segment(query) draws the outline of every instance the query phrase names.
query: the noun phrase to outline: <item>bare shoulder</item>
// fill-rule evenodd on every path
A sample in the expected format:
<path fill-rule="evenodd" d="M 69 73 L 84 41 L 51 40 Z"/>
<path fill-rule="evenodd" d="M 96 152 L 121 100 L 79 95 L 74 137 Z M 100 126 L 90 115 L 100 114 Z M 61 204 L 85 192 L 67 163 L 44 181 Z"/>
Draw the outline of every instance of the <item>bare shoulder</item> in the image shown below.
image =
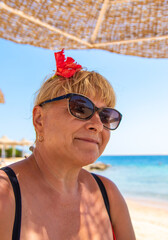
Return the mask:
<path fill-rule="evenodd" d="M 116 210 L 115 204 L 117 203 L 117 207 L 120 204 L 124 204 L 125 202 L 125 201 L 116 185 L 115 184 L 114 182 L 113 182 L 109 179 L 103 176 L 96 174 L 101 180 L 103 183 L 107 192 L 110 203 L 110 207 L 113 208 L 113 205 Z M 89 184 L 90 186 L 91 184 L 91 180 L 93 180 L 93 177 L 91 173 L 85 170 L 82 170 L 82 172 L 85 177 L 85 178 Z"/>
<path fill-rule="evenodd" d="M 99 177 L 102 181 L 106 189 L 109 200 L 110 208 L 110 212 L 111 216 L 115 234 L 116 235 L 116 239 L 121 240 L 135 240 L 135 236 L 131 220 L 128 208 L 124 198 L 115 184 L 115 183 L 105 177 L 98 175 Z"/>
<path fill-rule="evenodd" d="M 12 199 L 13 201 L 13 192 L 11 184 L 9 179 L 7 175 L 4 171 L 0 170 L 0 202 L 3 203 L 3 208 L 1 204 L 0 206 L 0 210 L 1 208 L 4 209 L 4 205 L 11 201 Z"/>
<path fill-rule="evenodd" d="M 9 239 L 9 235 L 11 237 L 14 219 L 15 205 L 15 201 L 12 187 L 8 177 L 4 171 L 0 170 L 0 235 L 2 240 L 5 239 Z"/>
<path fill-rule="evenodd" d="M 103 176 L 99 175 L 96 175 L 100 178 L 104 185 L 106 189 L 109 199 L 109 200 L 113 200 L 113 203 L 115 203 L 115 201 L 124 201 L 124 199 L 121 194 L 118 188 L 114 182 L 107 178 Z"/>

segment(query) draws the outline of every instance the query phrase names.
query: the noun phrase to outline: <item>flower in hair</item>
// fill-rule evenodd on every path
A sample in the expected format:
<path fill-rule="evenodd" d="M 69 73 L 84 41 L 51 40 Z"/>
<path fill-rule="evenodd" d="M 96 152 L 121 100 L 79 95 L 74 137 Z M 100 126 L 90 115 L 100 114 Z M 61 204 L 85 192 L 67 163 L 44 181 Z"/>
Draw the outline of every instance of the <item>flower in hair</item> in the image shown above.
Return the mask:
<path fill-rule="evenodd" d="M 76 63 L 74 59 L 70 57 L 67 57 L 67 59 L 65 59 L 64 50 L 63 48 L 60 52 L 56 52 L 54 53 L 55 57 L 57 70 L 56 71 L 55 75 L 58 75 L 66 78 L 70 78 L 72 76 L 78 71 L 83 68 L 82 67 L 82 66 Z"/>

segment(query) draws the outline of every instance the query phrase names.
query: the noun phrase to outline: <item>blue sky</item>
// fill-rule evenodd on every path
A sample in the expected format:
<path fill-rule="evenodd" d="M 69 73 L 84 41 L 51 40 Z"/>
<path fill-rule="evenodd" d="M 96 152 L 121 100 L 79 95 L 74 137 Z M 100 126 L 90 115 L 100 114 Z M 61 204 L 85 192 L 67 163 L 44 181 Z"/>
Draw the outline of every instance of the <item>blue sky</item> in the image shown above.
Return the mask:
<path fill-rule="evenodd" d="M 113 86 L 117 96 L 117 103 L 116 107 L 123 115 L 122 122 L 117 130 L 111 133 L 111 139 L 103 155 L 156 154 L 168 154 L 168 59 L 149 59 L 137 57 L 121 55 L 101 50 L 66 50 L 65 46 L 65 55 L 73 58 L 81 65 L 89 70 L 95 70 L 107 78 Z M 0 104 L 0 137 L 5 135 L 14 140 L 21 140 L 23 137 L 34 142 L 35 136 L 32 121 L 32 111 L 35 92 L 38 90 L 42 82 L 47 75 L 52 73 L 56 69 L 54 55 L 54 51 L 35 47 L 27 45 L 20 45 L 0 38 L 0 50 L 1 48 L 0 61 L 1 70 L 0 79 L 0 88 L 3 92 L 5 96 L 5 104 Z"/>

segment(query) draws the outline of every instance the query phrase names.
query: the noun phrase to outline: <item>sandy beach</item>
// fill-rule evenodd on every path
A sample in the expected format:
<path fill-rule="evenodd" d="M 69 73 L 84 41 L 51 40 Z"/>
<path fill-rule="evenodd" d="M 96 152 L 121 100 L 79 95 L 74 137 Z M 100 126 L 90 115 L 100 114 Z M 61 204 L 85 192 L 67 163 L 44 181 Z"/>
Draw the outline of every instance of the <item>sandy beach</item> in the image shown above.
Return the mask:
<path fill-rule="evenodd" d="M 157 202 L 150 200 L 135 199 L 131 198 L 133 199 L 126 199 L 126 200 L 129 210 L 134 228 L 137 240 L 168 240 L 168 203 L 162 202 Z M 1 167 L 20 160 L 24 158 L 16 158 L 15 160 L 13 159 L 6 159 L 4 164 L 0 165 L 0 167 Z"/>
<path fill-rule="evenodd" d="M 147 201 L 135 199 L 127 199 L 126 201 L 129 209 L 137 240 L 157 240 L 161 239 L 162 240 L 168 240 L 168 203 L 158 203 L 151 201 Z"/>

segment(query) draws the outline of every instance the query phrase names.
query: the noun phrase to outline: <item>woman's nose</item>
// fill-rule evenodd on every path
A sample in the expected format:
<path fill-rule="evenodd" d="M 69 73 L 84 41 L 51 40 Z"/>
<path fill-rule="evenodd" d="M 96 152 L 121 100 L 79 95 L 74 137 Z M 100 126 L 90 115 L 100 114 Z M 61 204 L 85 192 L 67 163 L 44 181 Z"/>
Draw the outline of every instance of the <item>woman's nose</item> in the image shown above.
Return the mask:
<path fill-rule="evenodd" d="M 95 112 L 91 119 L 90 118 L 87 122 L 87 127 L 88 129 L 100 132 L 102 131 L 104 127 L 103 128 L 103 123 L 102 123 L 99 115 L 98 112 Z"/>

